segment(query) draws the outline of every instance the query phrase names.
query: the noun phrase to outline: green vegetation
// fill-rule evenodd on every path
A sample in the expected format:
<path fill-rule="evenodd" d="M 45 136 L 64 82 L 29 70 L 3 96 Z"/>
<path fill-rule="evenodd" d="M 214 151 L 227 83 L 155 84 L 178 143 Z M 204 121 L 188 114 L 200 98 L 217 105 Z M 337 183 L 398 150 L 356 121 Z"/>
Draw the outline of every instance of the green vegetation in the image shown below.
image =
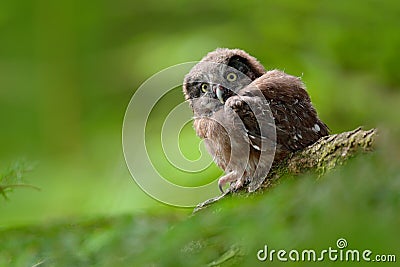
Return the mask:
<path fill-rule="evenodd" d="M 152 266 L 197 266 L 215 262 L 253 266 L 257 263 L 256 252 L 266 244 L 273 249 L 324 249 L 335 245 L 338 238 L 344 237 L 352 249 L 369 249 L 377 254 L 395 254 L 400 261 L 398 234 L 400 199 L 399 154 L 400 52 L 400 3 L 396 1 L 256 1 L 125 1 L 4 1 L 0 3 L 0 171 L 0 193 L 7 196 L 8 201 L 0 196 L 0 266 L 31 266 L 39 263 L 44 266 Z M 302 175 L 299 179 L 289 177 L 267 194 L 248 198 L 228 199 L 191 217 L 191 209 L 178 209 L 157 202 L 142 192 L 130 176 L 124 162 L 121 144 L 121 131 L 124 112 L 132 95 L 139 85 L 156 72 L 175 64 L 196 60 L 217 47 L 242 48 L 258 58 L 267 69 L 277 68 L 302 77 L 321 118 L 329 125 L 333 133 L 351 130 L 359 126 L 379 128 L 378 151 L 372 155 L 362 155 L 317 180 L 313 174 Z M 183 152 L 192 157 L 197 157 L 190 149 L 195 138 L 187 126 L 180 137 Z M 20 158 L 26 158 L 28 162 L 37 162 L 34 170 L 21 176 L 21 166 L 7 167 Z M 176 178 L 182 184 L 189 184 L 169 168 L 164 168 L 164 175 Z M 6 187 L 25 181 L 41 189 Z M 349 265 L 344 262 L 324 262 L 324 266 Z M 162 163 L 163 155 L 152 154 L 152 161 Z M 159 125 L 157 114 L 152 114 L 153 125 Z M 210 172 L 217 176 L 221 171 L 212 167 Z M 184 97 L 174 93 L 169 96 Z M 284 263 L 274 262 L 274 267 Z"/>
<path fill-rule="evenodd" d="M 32 170 L 32 166 L 28 166 L 27 162 L 22 161 L 18 161 L 13 164 L 2 174 L 0 174 L 0 193 L 6 200 L 8 197 L 7 195 L 11 192 L 16 188 L 24 188 L 22 187 L 37 189 L 35 190 L 40 190 L 40 189 L 32 185 L 25 183 L 24 179 L 23 178 L 24 174 Z"/>
<path fill-rule="evenodd" d="M 345 238 L 348 243 L 347 249 L 371 250 L 373 257 L 378 254 L 394 255 L 398 258 L 398 232 L 400 201 L 400 182 L 398 168 L 387 159 L 386 150 L 382 150 L 373 155 L 361 155 L 344 166 L 334 170 L 316 182 L 316 174 L 304 175 L 295 179 L 289 177 L 269 193 L 248 198 L 229 198 L 189 217 L 179 215 L 171 211 L 164 213 L 150 213 L 104 218 L 64 220 L 54 223 L 30 227 L 18 227 L 0 232 L 1 247 L 0 254 L 0 266 L 29 266 L 39 263 L 49 266 L 201 266 L 214 262 L 222 261 L 227 266 L 237 265 L 254 266 L 258 263 L 256 253 L 266 245 L 271 249 L 299 250 L 306 249 L 314 249 L 318 252 L 331 247 L 337 250 L 336 241 L 340 238 Z M 350 266 L 349 262 L 330 262 L 326 256 L 323 266 Z M 287 263 L 280 262 L 275 259 L 274 266 L 286 266 Z M 385 266 L 396 266 L 396 263 L 385 263 Z M 308 262 L 303 262 L 303 266 L 310 266 Z M 291 265 L 302 265 L 302 261 Z M 263 264 L 272 264 L 268 260 Z"/>

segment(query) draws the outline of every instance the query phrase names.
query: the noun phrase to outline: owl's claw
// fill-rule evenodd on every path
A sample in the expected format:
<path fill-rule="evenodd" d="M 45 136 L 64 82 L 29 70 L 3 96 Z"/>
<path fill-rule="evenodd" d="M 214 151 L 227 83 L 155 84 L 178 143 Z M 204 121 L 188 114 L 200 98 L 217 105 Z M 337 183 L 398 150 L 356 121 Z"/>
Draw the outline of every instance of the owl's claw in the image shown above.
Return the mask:
<path fill-rule="evenodd" d="M 227 106 L 228 106 L 236 112 L 240 111 L 242 108 L 244 104 L 242 100 L 237 96 L 235 97 L 231 97 L 227 102 Z"/>
<path fill-rule="evenodd" d="M 221 192 L 223 194 L 228 193 L 222 188 L 228 183 L 230 183 L 230 187 L 228 190 L 228 191 L 233 192 L 238 190 L 244 186 L 245 180 L 242 176 L 242 178 L 237 178 L 237 174 L 234 172 L 230 172 L 232 173 L 229 173 L 219 179 L 218 184 L 219 189 Z"/>
<path fill-rule="evenodd" d="M 242 179 L 238 179 L 233 185 L 233 187 L 232 185 L 234 191 L 236 191 L 243 187 L 244 184 L 244 180 Z"/>
<path fill-rule="evenodd" d="M 219 183 L 218 182 L 218 187 L 221 193 L 224 194 L 225 193 L 223 189 L 223 184 Z"/>
<path fill-rule="evenodd" d="M 238 180 L 236 172 L 230 172 L 223 176 L 218 180 L 218 186 L 220 191 L 224 194 L 226 192 L 223 189 L 224 186 L 228 183 L 236 182 Z"/>

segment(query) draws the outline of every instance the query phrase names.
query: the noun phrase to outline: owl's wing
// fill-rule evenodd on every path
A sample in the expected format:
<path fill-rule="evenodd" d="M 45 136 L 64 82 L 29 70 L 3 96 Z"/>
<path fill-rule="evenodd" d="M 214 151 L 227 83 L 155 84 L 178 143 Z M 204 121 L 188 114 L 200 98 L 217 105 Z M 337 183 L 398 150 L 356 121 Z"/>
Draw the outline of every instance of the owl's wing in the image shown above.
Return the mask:
<path fill-rule="evenodd" d="M 274 70 L 266 73 L 254 81 L 248 87 L 241 90 L 240 94 L 245 95 L 254 95 L 255 88 L 259 89 L 268 103 L 274 119 L 276 130 L 276 137 L 277 145 L 292 152 L 304 148 L 318 140 L 321 137 L 329 134 L 329 129 L 318 117 L 316 111 L 312 105 L 311 101 L 300 78 L 292 76 L 280 71 Z M 255 134 L 259 133 L 255 130 Z"/>
<path fill-rule="evenodd" d="M 252 94 L 248 94 L 244 96 L 239 95 L 229 98 L 226 104 L 229 108 L 233 109 L 243 123 L 245 138 L 253 148 L 260 151 L 264 151 L 271 148 L 275 142 L 275 131 L 273 115 L 270 110 L 269 105 L 265 98 L 260 94 L 256 94 L 256 92 L 252 90 Z"/>

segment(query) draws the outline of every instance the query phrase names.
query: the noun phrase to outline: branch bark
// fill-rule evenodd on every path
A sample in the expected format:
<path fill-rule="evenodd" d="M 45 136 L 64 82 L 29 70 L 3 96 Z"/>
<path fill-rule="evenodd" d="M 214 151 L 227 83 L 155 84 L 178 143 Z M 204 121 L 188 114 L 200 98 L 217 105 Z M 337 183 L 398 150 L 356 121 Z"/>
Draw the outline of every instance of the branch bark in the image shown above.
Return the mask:
<path fill-rule="evenodd" d="M 361 152 L 367 152 L 372 151 L 377 133 L 377 129 L 373 129 L 366 131 L 360 127 L 352 131 L 326 136 L 320 139 L 315 143 L 300 151 L 294 153 L 278 165 L 272 167 L 262 185 L 256 192 L 262 192 L 276 185 L 281 177 L 287 174 L 292 175 L 296 175 L 313 170 L 317 172 L 321 175 L 336 166 L 342 164 L 351 157 Z M 225 197 L 237 193 L 241 194 L 243 192 L 232 192 L 228 190 L 223 195 L 210 199 L 202 203 L 198 204 L 194 210 L 196 212 L 203 209 Z"/>

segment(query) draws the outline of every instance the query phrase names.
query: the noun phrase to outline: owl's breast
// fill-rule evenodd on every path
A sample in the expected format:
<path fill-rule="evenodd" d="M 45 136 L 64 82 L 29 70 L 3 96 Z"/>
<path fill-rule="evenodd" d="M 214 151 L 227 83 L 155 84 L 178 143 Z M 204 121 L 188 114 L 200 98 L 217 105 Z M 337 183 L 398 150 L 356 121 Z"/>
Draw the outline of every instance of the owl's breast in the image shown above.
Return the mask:
<path fill-rule="evenodd" d="M 205 139 L 207 138 L 210 126 L 210 120 L 207 118 L 199 118 L 194 120 L 194 128 L 196 132 L 196 133 L 200 138 Z"/>
<path fill-rule="evenodd" d="M 225 169 L 229 162 L 230 158 L 231 151 L 231 147 L 230 138 L 227 132 L 222 125 L 215 120 L 214 119 L 205 117 L 205 118 L 194 119 L 194 126 L 196 133 L 200 138 L 204 139 L 204 143 L 207 150 L 211 155 L 216 163 L 220 168 Z"/>

